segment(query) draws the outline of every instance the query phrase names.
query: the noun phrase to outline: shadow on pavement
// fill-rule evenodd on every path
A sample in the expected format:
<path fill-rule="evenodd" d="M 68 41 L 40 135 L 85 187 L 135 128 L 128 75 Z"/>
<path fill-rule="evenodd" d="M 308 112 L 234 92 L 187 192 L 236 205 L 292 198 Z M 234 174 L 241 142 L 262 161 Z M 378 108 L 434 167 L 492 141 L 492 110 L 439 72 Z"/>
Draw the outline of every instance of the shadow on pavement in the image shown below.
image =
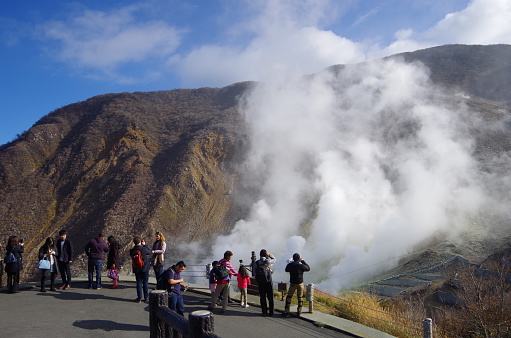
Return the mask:
<path fill-rule="evenodd" d="M 79 321 L 74 321 L 73 326 L 89 330 L 94 330 L 98 329 L 106 331 L 149 331 L 148 326 L 131 324 L 118 323 L 113 321 L 107 320 L 83 320 Z"/>

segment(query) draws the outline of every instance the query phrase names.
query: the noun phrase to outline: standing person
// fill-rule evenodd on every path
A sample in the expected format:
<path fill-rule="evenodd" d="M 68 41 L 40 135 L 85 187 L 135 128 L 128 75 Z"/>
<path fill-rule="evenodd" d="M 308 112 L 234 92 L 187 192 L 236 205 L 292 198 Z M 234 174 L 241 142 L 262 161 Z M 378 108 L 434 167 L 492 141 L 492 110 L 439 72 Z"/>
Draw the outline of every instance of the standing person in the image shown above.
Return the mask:
<path fill-rule="evenodd" d="M 24 251 L 24 244 L 22 239 L 18 240 L 18 236 L 10 236 L 7 243 L 6 250 L 7 255 L 11 253 L 13 254 L 15 258 L 13 262 L 6 262 L 5 270 L 7 273 L 7 285 L 9 293 L 19 293 L 19 279 L 20 271 L 23 270 L 22 254 Z"/>
<path fill-rule="evenodd" d="M 212 267 L 209 273 L 209 282 L 210 286 L 209 288 L 212 295 L 213 295 L 216 289 L 216 285 L 217 281 L 215 277 L 215 274 L 213 268 L 218 265 L 219 265 L 219 262 L 215 260 L 215 261 L 212 262 Z"/>
<path fill-rule="evenodd" d="M 297 292 L 298 305 L 297 310 L 297 314 L 300 315 L 302 310 L 304 288 L 303 283 L 303 273 L 310 270 L 309 265 L 303 260 L 297 252 L 293 256 L 293 261 L 286 266 L 285 271 L 290 273 L 290 287 L 286 298 L 285 311 L 283 314 L 285 316 L 289 316 L 289 312 L 292 298 L 295 291 Z"/>
<path fill-rule="evenodd" d="M 256 274 L 256 279 L 258 283 L 258 289 L 260 297 L 261 310 L 263 316 L 268 316 L 272 317 L 274 314 L 274 293 L 273 288 L 272 273 L 270 267 L 270 263 L 267 261 L 263 261 L 258 267 Z"/>
<path fill-rule="evenodd" d="M 39 250 L 38 255 L 39 260 L 46 259 L 50 261 L 50 269 L 41 269 L 41 287 L 40 292 L 46 292 L 46 288 L 45 283 L 49 274 L 50 278 L 50 291 L 56 291 L 54 285 L 57 273 L 57 260 L 55 256 L 56 252 L 55 243 L 53 238 L 49 237 L 45 240 L 45 244 L 41 246 Z"/>
<path fill-rule="evenodd" d="M 167 291 L 169 292 L 169 308 L 174 311 L 176 311 L 179 315 L 184 316 L 184 304 L 181 291 L 182 287 L 186 290 L 189 286 L 182 284 L 185 280 L 181 277 L 180 273 L 184 271 L 186 267 L 186 265 L 183 261 L 179 261 L 164 272 L 164 274 L 162 277 L 167 279 L 168 283 Z"/>
<path fill-rule="evenodd" d="M 230 251 L 226 251 L 224 254 L 224 258 L 219 261 L 220 264 L 225 266 L 229 272 L 229 281 L 231 280 L 233 276 L 237 276 L 238 272 L 234 268 L 230 262 L 234 254 Z M 227 297 L 229 303 L 233 303 L 233 301 L 230 297 L 230 287 L 228 287 L 224 290 L 223 295 L 223 297 Z"/>
<path fill-rule="evenodd" d="M 148 289 L 149 267 L 149 255 L 151 255 L 151 251 L 146 245 L 145 240 L 143 240 L 137 236 L 133 239 L 134 247 L 130 251 L 130 256 L 132 259 L 132 264 L 134 275 L 135 273 L 137 288 L 137 298 L 134 300 L 138 303 L 141 303 L 142 295 L 144 296 L 144 302 L 147 302 L 149 293 Z"/>
<path fill-rule="evenodd" d="M 160 232 L 156 232 L 156 240 L 152 246 L 152 253 L 153 255 L 151 259 L 151 264 L 153 267 L 156 279 L 158 279 L 164 270 L 164 256 L 166 249 L 166 244 L 164 235 Z"/>
<path fill-rule="evenodd" d="M 208 306 L 208 310 L 213 311 L 220 296 L 223 292 L 224 296 L 222 299 L 222 313 L 226 312 L 228 302 L 228 298 L 230 277 L 230 271 L 226 267 L 226 266 L 217 261 L 213 262 L 213 267 L 209 275 L 213 277 L 212 279 L 216 285 L 215 291 L 212 296 L 212 300 L 210 305 Z"/>
<path fill-rule="evenodd" d="M 67 234 L 66 230 L 59 230 L 59 238 L 56 243 L 58 268 L 60 272 L 62 280 L 62 286 L 58 288 L 64 290 L 70 289 L 71 275 L 70 266 L 71 262 L 72 264 L 74 251 L 72 243 L 68 238 L 67 240 Z"/>
<path fill-rule="evenodd" d="M 113 236 L 109 236 L 107 239 L 108 244 L 109 248 L 107 262 L 107 269 L 111 270 L 115 270 L 118 271 L 120 258 L 119 256 L 120 246 Z M 118 283 L 119 279 L 117 274 L 117 279 L 113 279 L 113 283 L 110 287 L 110 289 L 114 289 L 118 287 Z"/>
<path fill-rule="evenodd" d="M 108 252 L 108 246 L 104 240 L 105 236 L 103 233 L 99 233 L 98 237 L 95 238 L 89 241 L 85 248 L 85 252 L 88 258 L 88 288 L 91 289 L 93 288 L 94 271 L 96 271 L 96 289 L 101 289 L 101 277 L 103 262 L 102 264 L 103 254 Z"/>
<path fill-rule="evenodd" d="M 271 265 L 275 263 L 275 258 L 264 249 L 260 250 L 260 259 L 255 262 L 255 267 L 256 269 L 255 274 L 256 280 L 258 284 L 258 289 L 260 297 L 260 301 L 262 313 L 263 316 L 274 316 L 274 295 L 273 286 Z"/>
<path fill-rule="evenodd" d="M 247 269 L 243 266 L 241 266 L 239 270 L 239 273 L 237 277 L 238 288 L 240 292 L 240 305 L 243 307 L 248 308 L 247 290 L 248 286 L 250 283 L 250 276 Z"/>

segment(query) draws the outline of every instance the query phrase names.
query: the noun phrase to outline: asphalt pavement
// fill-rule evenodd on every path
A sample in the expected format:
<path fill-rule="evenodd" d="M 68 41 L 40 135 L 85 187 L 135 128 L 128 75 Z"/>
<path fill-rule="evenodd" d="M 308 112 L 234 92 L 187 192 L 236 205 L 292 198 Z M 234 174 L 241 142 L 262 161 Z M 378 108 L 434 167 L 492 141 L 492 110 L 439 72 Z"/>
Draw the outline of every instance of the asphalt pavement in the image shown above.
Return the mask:
<path fill-rule="evenodd" d="M 41 293 L 36 282 L 22 285 L 21 292 L 16 294 L 7 294 L 4 286 L 0 293 L 0 333 L 4 337 L 149 337 L 149 322 L 148 303 L 135 303 L 136 293 L 135 283 L 127 278 L 120 283 L 119 289 L 112 290 L 107 287 L 99 290 L 85 288 L 87 284 L 83 279 L 79 280 L 75 279 L 70 290 Z M 249 298 L 251 306 L 247 308 L 242 307 L 237 303 L 231 303 L 224 314 L 220 314 L 217 307 L 214 312 L 214 332 L 221 337 L 280 337 L 284 338 L 313 337 L 390 337 L 387 335 L 361 325 L 316 312 L 309 314 L 305 312 L 300 317 L 283 318 L 278 312 L 274 317 L 262 317 L 257 302 L 258 296 Z M 186 318 L 190 312 L 206 309 L 211 300 L 207 288 L 193 285 L 184 295 Z M 276 302 L 276 310 L 283 304 Z"/>

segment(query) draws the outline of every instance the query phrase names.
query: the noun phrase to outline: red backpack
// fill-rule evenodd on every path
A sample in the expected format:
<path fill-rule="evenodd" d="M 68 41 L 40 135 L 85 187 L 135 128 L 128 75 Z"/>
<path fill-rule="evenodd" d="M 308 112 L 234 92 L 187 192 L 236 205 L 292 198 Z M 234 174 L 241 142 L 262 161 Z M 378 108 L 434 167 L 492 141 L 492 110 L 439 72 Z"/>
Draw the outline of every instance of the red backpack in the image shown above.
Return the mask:
<path fill-rule="evenodd" d="M 142 254 L 140 250 L 136 250 L 132 252 L 132 257 L 131 255 L 132 261 L 132 267 L 135 268 L 140 268 L 144 267 L 144 262 Z"/>

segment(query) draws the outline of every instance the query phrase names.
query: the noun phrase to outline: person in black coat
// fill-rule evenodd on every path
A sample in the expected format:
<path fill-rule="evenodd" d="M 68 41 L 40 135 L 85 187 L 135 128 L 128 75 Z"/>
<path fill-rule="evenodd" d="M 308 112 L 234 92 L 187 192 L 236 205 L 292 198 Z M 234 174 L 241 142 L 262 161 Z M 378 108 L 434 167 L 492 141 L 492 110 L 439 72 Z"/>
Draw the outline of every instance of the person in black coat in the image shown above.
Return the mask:
<path fill-rule="evenodd" d="M 59 230 L 59 238 L 56 243 L 58 267 L 61 275 L 63 284 L 59 289 L 65 290 L 70 289 L 71 276 L 70 265 L 73 260 L 73 255 L 74 251 L 72 243 L 67 237 L 66 230 Z"/>
<path fill-rule="evenodd" d="M 304 292 L 303 275 L 304 272 L 310 271 L 310 267 L 305 261 L 297 252 L 293 256 L 293 261 L 288 264 L 285 269 L 286 272 L 290 273 L 290 286 L 286 298 L 284 317 L 289 315 L 291 302 L 294 292 L 296 291 L 298 300 L 297 313 L 299 315 L 301 314 L 303 301 Z"/>
<path fill-rule="evenodd" d="M 57 273 L 57 259 L 55 255 L 56 251 L 54 239 L 49 236 L 46 240 L 44 245 L 40 247 L 38 254 L 39 260 L 46 259 L 50 261 L 50 269 L 41 269 L 41 287 L 40 292 L 46 292 L 45 282 L 49 274 L 50 277 L 50 291 L 56 291 L 54 285 Z"/>
<path fill-rule="evenodd" d="M 24 251 L 24 243 L 19 241 L 17 236 L 10 236 L 7 243 L 6 250 L 6 254 L 12 253 L 16 259 L 16 261 L 11 263 L 7 263 L 5 267 L 5 271 L 7 272 L 7 285 L 9 293 L 15 293 L 19 292 L 19 281 L 20 271 L 23 270 L 22 254 Z"/>
<path fill-rule="evenodd" d="M 119 266 L 120 258 L 119 256 L 120 246 L 113 236 L 109 236 L 107 240 L 109 247 L 107 262 L 107 269 L 112 270 L 114 269 L 118 271 L 119 270 Z M 113 284 L 109 288 L 113 289 L 118 287 L 118 279 L 113 279 Z"/>
<path fill-rule="evenodd" d="M 139 237 L 135 237 L 132 242 L 136 245 L 130 250 L 130 257 L 132 257 L 133 272 L 134 272 L 136 278 L 137 290 L 137 298 L 134 300 L 140 304 L 142 297 L 142 293 L 144 297 L 144 302 L 148 301 L 149 292 L 148 289 L 149 267 L 150 267 L 149 260 L 149 256 L 152 255 L 152 251 L 147 247 L 145 241 Z M 136 267 L 133 265 L 134 257 L 136 253 L 140 253 L 144 264 L 140 267 Z"/>

